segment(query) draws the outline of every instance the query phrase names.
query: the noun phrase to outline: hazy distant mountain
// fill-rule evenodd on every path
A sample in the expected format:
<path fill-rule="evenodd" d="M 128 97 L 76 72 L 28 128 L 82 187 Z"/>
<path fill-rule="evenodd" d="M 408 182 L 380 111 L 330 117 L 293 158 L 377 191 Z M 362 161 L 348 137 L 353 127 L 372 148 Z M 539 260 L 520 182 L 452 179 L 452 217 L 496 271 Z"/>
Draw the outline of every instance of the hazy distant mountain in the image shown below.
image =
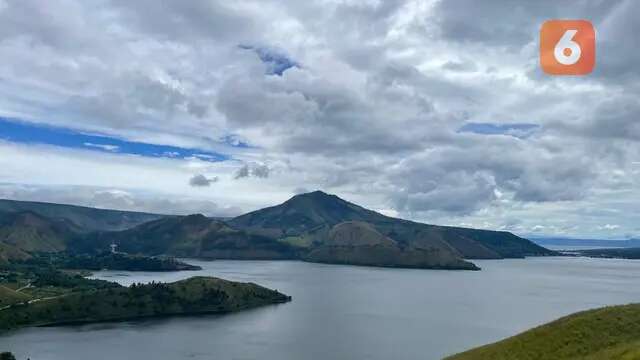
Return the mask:
<path fill-rule="evenodd" d="M 0 199 L 0 211 L 5 213 L 29 211 L 51 219 L 65 219 L 77 226 L 78 230 L 83 231 L 96 231 L 101 230 L 106 231 L 123 230 L 153 220 L 163 217 L 163 215 L 126 211 L 99 209 L 72 205 L 38 202 L 8 200 Z"/>
<path fill-rule="evenodd" d="M 334 195 L 330 195 L 319 191 L 294 196 L 282 204 L 255 211 L 227 221 L 232 226 L 287 242 L 301 247 L 312 247 L 322 245 L 332 227 L 344 221 L 358 221 L 372 224 L 377 231 L 399 243 L 405 245 L 437 248 L 444 252 L 448 249 L 468 259 L 483 259 L 508 258 L 541 255 L 551 255 L 553 252 L 508 232 L 493 231 L 430 225 L 389 217 L 346 201 Z"/>
<path fill-rule="evenodd" d="M 569 248 L 574 247 L 591 247 L 598 248 L 602 247 L 609 248 L 619 247 L 632 248 L 640 248 L 640 239 L 615 240 L 597 239 L 581 239 L 573 238 L 551 237 L 532 237 L 531 240 L 536 243 L 542 246 L 556 246 L 560 247 L 565 246 Z"/>
<path fill-rule="evenodd" d="M 185 257 L 197 257 L 219 259 L 285 259 L 297 257 L 295 248 L 287 244 L 276 241 L 270 238 L 231 228 L 223 222 L 200 215 L 189 215 L 163 218 L 142 224 L 130 229 L 116 232 L 96 232 L 78 238 L 71 246 L 72 251 L 80 253 L 102 251 L 109 249 L 110 243 L 118 244 L 118 251 L 135 254 L 156 255 L 164 254 Z"/>

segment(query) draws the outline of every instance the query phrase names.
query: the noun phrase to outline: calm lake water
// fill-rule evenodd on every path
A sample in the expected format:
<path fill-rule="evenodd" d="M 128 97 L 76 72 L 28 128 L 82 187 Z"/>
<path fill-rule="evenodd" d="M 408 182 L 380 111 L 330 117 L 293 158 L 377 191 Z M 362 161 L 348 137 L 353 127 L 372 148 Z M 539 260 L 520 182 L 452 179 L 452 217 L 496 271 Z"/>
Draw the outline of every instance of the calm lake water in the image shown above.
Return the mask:
<path fill-rule="evenodd" d="M 234 314 L 175 318 L 75 326 L 23 329 L 0 337 L 0 349 L 13 351 L 19 359 L 52 360 L 150 359 L 157 360 L 208 359 L 341 360 L 374 359 L 434 359 L 508 336 L 575 311 L 607 305 L 640 301 L 640 261 L 608 259 L 554 258 L 520 260 L 476 261 L 484 270 L 477 272 L 388 269 L 317 264 L 289 261 L 189 261 L 204 267 L 203 271 L 166 273 L 99 272 L 95 276 L 127 285 L 133 282 L 172 281 L 196 275 L 210 275 L 232 280 L 255 282 L 293 296 L 293 302 L 264 307 Z"/>

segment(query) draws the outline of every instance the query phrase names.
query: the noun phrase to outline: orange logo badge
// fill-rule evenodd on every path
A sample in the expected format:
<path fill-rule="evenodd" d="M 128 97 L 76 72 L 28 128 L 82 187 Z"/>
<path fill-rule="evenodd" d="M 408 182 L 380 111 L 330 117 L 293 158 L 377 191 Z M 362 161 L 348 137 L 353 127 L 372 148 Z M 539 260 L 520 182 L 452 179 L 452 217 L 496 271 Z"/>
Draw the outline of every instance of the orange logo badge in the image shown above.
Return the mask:
<path fill-rule="evenodd" d="M 553 75 L 584 75 L 592 72 L 595 65 L 595 31 L 593 25 L 588 20 L 548 20 L 542 26 L 540 32 L 540 65 L 545 73 Z"/>

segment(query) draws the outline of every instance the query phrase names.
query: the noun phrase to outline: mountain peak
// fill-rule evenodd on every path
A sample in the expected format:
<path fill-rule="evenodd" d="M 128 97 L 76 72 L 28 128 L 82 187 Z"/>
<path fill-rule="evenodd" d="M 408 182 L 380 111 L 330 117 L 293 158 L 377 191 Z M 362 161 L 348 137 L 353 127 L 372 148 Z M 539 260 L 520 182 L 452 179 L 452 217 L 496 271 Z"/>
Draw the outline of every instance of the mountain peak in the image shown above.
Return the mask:
<path fill-rule="evenodd" d="M 301 193 L 294 196 L 290 199 L 299 198 L 340 198 L 335 195 L 326 193 L 326 192 L 320 190 L 316 190 L 314 191 L 305 193 Z"/>

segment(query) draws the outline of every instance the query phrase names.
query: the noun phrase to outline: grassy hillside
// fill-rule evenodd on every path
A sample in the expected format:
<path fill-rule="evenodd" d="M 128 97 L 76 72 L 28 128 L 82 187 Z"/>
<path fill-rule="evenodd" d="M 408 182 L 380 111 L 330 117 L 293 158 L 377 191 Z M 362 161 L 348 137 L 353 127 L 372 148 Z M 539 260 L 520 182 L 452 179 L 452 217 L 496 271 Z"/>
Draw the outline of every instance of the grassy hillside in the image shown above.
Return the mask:
<path fill-rule="evenodd" d="M 571 359 L 594 360 L 619 359 L 640 359 L 640 304 L 633 304 L 620 306 L 608 307 L 577 313 L 560 319 L 499 342 L 481 347 L 447 358 L 449 360 L 567 360 Z"/>
<path fill-rule="evenodd" d="M 78 292 L 21 305 L 14 305 L 8 309 L 0 310 L 0 329 L 11 329 L 26 326 L 35 326 L 120 320 L 148 317 L 206 313 L 225 313 L 270 304 L 290 301 L 290 297 L 275 291 L 250 283 L 237 283 L 216 278 L 202 277 L 195 277 L 168 284 L 156 283 Z"/>
<path fill-rule="evenodd" d="M 64 251 L 70 241 L 76 234 L 72 225 L 63 220 L 56 220 L 47 218 L 30 211 L 12 213 L 4 213 L 0 214 L 0 260 L 8 261 L 15 260 L 22 260 L 30 258 L 32 252 L 57 252 Z"/>
<path fill-rule="evenodd" d="M 74 234 L 71 228 L 64 223 L 46 218 L 30 211 L 6 214 L 0 217 L 0 242 L 17 248 L 26 252 L 56 252 L 64 250 L 67 242 Z"/>
<path fill-rule="evenodd" d="M 164 216 L 164 215 L 115 210 L 99 209 L 87 207 L 61 204 L 39 202 L 8 200 L 0 199 L 0 212 L 21 212 L 30 211 L 42 216 L 57 220 L 64 219 L 71 222 L 80 229 L 84 231 L 95 231 L 99 230 L 110 231 L 126 229 Z"/>
<path fill-rule="evenodd" d="M 0 308 L 17 303 L 20 303 L 31 299 L 31 297 L 22 292 L 18 292 L 13 289 L 7 287 L 3 285 L 0 285 Z"/>
<path fill-rule="evenodd" d="M 448 249 L 445 244 L 434 243 L 442 246 L 413 246 L 399 243 L 377 231 L 374 226 L 368 223 L 357 221 L 348 221 L 335 225 L 329 232 L 327 238 L 322 245 L 312 248 L 309 253 L 304 256 L 304 260 L 314 262 L 377 266 L 394 267 L 478 270 L 476 266 L 461 259 Z"/>
<path fill-rule="evenodd" d="M 104 232 L 88 234 L 77 239 L 71 246 L 72 252 L 87 253 L 106 250 L 113 241 L 118 245 L 118 250 L 133 254 L 159 255 L 164 254 L 183 257 L 197 257 L 219 259 L 289 259 L 297 256 L 295 247 L 289 245 L 264 236 L 253 234 L 231 228 L 223 222 L 200 215 L 191 215 L 182 217 L 168 217 L 142 224 L 131 229 L 118 232 Z"/>

